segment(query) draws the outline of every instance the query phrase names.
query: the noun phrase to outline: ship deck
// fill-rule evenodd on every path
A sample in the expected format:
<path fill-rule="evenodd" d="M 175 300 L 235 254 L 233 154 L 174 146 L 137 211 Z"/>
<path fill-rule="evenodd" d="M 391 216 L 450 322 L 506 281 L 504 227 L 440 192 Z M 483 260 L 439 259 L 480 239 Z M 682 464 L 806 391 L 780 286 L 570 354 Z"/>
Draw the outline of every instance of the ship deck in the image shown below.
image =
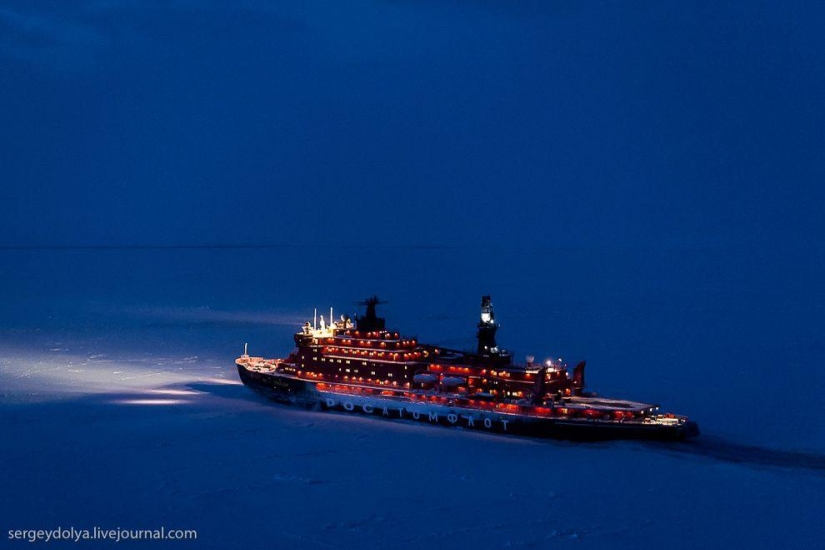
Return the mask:
<path fill-rule="evenodd" d="M 595 410 L 600 410 L 611 411 L 619 409 L 631 412 L 642 412 L 658 408 L 658 405 L 620 399 L 605 398 L 599 397 L 574 396 L 564 398 L 566 407 L 580 407 Z"/>

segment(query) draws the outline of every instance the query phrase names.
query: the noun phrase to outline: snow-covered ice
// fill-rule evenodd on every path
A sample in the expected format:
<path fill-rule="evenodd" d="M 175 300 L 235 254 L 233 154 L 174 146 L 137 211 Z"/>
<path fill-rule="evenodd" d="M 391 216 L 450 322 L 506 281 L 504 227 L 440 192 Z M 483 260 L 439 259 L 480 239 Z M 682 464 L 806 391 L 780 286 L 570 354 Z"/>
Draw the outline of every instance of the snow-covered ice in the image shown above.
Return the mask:
<path fill-rule="evenodd" d="M 542 270 L 538 256 L 516 251 L 482 277 L 456 252 L 387 250 L 314 250 L 240 250 L 3 251 L 0 266 L 6 302 L 0 314 L 0 514 L 3 530 L 67 527 L 198 529 L 198 542 L 152 542 L 150 547 L 259 548 L 700 548 L 815 548 L 825 540 L 821 517 L 825 502 L 825 443 L 820 419 L 822 376 L 814 367 L 821 356 L 821 312 L 802 295 L 816 272 L 800 267 L 801 285 L 778 299 L 772 291 L 781 274 L 767 269 L 747 285 L 743 276 L 762 261 L 743 251 L 733 257 L 694 252 L 690 262 L 676 255 L 651 260 L 641 253 L 564 253 L 575 271 Z M 240 384 L 232 362 L 248 341 L 254 354 L 283 355 L 291 349 L 291 332 L 314 308 L 356 309 L 351 303 L 375 292 L 391 301 L 382 311 L 391 325 L 425 340 L 471 342 L 479 295 L 491 293 L 501 321 L 500 343 L 517 352 L 589 359 L 589 385 L 603 394 L 653 401 L 699 420 L 704 436 L 694 445 L 658 445 L 629 442 L 588 444 L 542 441 L 290 408 L 266 402 Z M 299 257 L 308 259 L 301 270 L 290 269 Z"/>

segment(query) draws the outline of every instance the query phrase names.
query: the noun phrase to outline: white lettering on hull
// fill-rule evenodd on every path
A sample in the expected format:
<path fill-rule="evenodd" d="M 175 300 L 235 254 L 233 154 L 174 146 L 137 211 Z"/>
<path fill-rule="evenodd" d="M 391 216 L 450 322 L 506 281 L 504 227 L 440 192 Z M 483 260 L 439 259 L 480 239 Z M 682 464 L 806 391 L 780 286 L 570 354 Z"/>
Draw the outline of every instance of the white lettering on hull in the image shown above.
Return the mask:
<path fill-rule="evenodd" d="M 508 431 L 508 425 L 514 421 L 511 419 L 497 419 L 491 416 L 475 417 L 471 415 L 461 415 L 451 412 L 445 415 L 446 420 L 452 425 L 464 425 L 469 428 L 476 428 L 476 420 L 480 420 L 485 429 L 492 429 L 497 426 L 503 431 Z M 354 403 L 350 401 L 338 401 L 330 397 L 325 397 L 325 403 L 327 408 L 334 408 L 338 405 L 348 412 L 355 412 L 357 408 L 364 413 L 368 414 L 372 414 L 377 410 L 375 406 L 368 403 Z M 402 407 L 397 409 L 398 417 L 403 419 L 405 416 L 405 412 L 415 420 L 421 420 L 424 412 L 414 410 L 410 411 Z M 432 423 L 438 423 L 440 417 L 438 411 L 426 411 L 428 421 Z M 385 405 L 380 407 L 383 416 L 391 417 L 391 408 Z M 458 422 L 461 420 L 465 422 Z"/>

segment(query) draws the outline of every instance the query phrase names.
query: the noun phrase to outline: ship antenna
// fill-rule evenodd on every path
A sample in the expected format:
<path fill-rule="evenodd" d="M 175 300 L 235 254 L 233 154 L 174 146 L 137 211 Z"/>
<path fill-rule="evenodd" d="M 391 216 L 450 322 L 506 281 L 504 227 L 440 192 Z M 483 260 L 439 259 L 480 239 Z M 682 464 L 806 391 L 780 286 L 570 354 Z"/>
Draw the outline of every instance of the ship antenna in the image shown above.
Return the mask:
<path fill-rule="evenodd" d="M 314 311 L 313 330 L 317 330 L 317 308 L 315 308 Z"/>
<path fill-rule="evenodd" d="M 247 351 L 248 347 L 248 343 L 245 343 L 244 348 L 244 354 L 245 356 L 248 355 Z"/>
<path fill-rule="evenodd" d="M 334 329 L 334 328 L 333 307 L 331 305 L 330 310 L 329 323 L 331 328 Z"/>

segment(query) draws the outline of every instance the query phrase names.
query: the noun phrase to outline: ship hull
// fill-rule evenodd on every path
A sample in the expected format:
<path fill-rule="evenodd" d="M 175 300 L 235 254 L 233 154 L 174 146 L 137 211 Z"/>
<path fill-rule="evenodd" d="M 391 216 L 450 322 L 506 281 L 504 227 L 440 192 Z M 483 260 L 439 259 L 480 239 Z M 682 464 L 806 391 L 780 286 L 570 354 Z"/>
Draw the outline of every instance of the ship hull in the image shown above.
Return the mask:
<path fill-rule="evenodd" d="M 401 420 L 505 434 L 534 437 L 583 441 L 594 441 L 620 439 L 681 440 L 700 434 L 696 423 L 690 421 L 677 424 L 662 424 L 635 422 L 614 422 L 591 419 L 572 419 L 553 417 L 542 417 L 415 401 L 406 398 L 344 394 L 319 389 L 316 382 L 281 375 L 277 373 L 254 371 L 238 363 L 237 367 L 242 382 L 253 390 L 274 401 L 309 408 L 378 417 L 387 420 Z"/>

